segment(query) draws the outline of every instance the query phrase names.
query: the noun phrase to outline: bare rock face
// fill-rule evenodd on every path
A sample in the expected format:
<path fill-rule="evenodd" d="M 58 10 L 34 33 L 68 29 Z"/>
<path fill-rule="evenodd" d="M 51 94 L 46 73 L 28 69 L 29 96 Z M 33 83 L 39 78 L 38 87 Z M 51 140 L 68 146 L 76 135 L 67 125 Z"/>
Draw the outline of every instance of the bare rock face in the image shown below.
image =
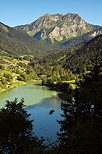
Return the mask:
<path fill-rule="evenodd" d="M 91 31 L 97 29 L 98 26 L 96 26 L 89 24 L 82 19 L 78 14 L 69 13 L 65 15 L 59 14 L 53 14 L 55 15 L 46 14 L 42 16 L 37 20 L 33 22 L 30 24 L 19 26 L 15 27 L 16 29 L 26 31 L 29 35 L 34 37 L 40 40 L 50 40 L 54 43 L 56 41 L 62 41 L 62 42 L 74 37 L 77 37 L 81 35 Z"/>
<path fill-rule="evenodd" d="M 102 28 L 97 29 L 99 30 L 93 32 L 90 37 L 94 38 L 95 37 L 98 35 L 101 35 L 102 33 Z"/>

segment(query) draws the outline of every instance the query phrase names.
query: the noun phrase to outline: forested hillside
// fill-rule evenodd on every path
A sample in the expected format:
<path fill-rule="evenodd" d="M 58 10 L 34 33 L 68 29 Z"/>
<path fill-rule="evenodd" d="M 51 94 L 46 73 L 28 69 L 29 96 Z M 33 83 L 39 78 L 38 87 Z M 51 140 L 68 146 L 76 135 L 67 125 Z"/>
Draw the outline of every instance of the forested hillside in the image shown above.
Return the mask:
<path fill-rule="evenodd" d="M 54 84 L 54 83 L 73 80 L 74 83 L 77 78 L 78 78 L 88 71 L 90 71 L 90 68 L 93 64 L 96 58 L 99 62 L 100 61 L 102 60 L 102 35 L 96 37 L 90 41 L 89 41 L 82 46 L 82 44 L 79 46 L 75 46 L 68 48 L 69 47 L 64 47 L 52 46 L 50 43 L 46 44 L 29 36 L 24 32 L 18 31 L 5 25 L 1 23 L 0 24 L 0 46 L 1 62 L 0 60 L 1 68 L 1 87 L 6 84 L 5 88 L 17 81 L 26 81 L 24 82 L 34 79 L 41 79 L 43 82 L 43 84 Z M 17 60 L 15 64 L 15 59 L 13 62 L 13 57 Z M 5 71 L 6 73 L 7 74 L 11 74 L 5 76 Z M 11 76 L 9 80 L 7 76 Z M 14 76 L 15 80 L 12 80 Z M 3 71 L 4 68 L 4 73 Z"/>
<path fill-rule="evenodd" d="M 44 61 L 48 62 L 53 65 L 60 65 L 63 67 L 61 68 L 66 68 L 71 70 L 71 71 L 75 73 L 79 73 L 83 72 L 89 68 L 92 63 L 92 61 L 94 61 L 96 57 L 100 62 L 102 59 L 102 35 L 95 37 L 94 39 L 86 43 L 84 46 L 80 47 L 74 47 L 66 50 L 66 49 L 52 55 L 51 53 L 50 55 L 46 57 L 46 56 L 43 58 L 42 63 L 46 62 Z"/>
<path fill-rule="evenodd" d="M 18 31 L 10 27 L 5 25 L 2 23 L 0 23 L 0 52 L 4 53 L 2 54 L 7 53 L 9 55 L 23 55 L 28 54 L 39 55 L 39 56 L 44 54 L 47 51 L 51 50 L 52 46 L 47 45 L 44 43 L 33 38 L 29 36 L 24 32 Z"/>
<path fill-rule="evenodd" d="M 37 80 L 41 81 L 43 86 L 47 86 L 53 90 L 61 92 L 57 94 L 62 101 L 61 105 L 61 109 L 63 112 L 61 119 L 56 121 L 60 124 L 60 129 L 57 134 L 58 138 L 58 143 L 54 146 L 50 143 L 47 147 L 41 142 L 46 140 L 42 138 L 40 141 L 32 132 L 33 128 L 32 123 L 33 121 L 28 119 L 30 115 L 24 109 L 24 102 L 23 98 L 18 104 L 16 99 L 13 101 L 8 101 L 5 107 L 0 110 L 0 131 L 1 129 L 0 138 L 1 136 L 0 145 L 0 152 L 4 154 L 7 153 L 14 154 L 18 153 L 31 154 L 35 153 L 42 154 L 79 154 L 99 154 L 102 149 L 102 76 L 102 27 L 95 26 L 87 23 L 76 14 L 69 13 L 63 16 L 59 14 L 55 15 L 44 15 L 30 25 L 26 25 L 14 28 L 7 26 L 0 22 L 0 93 L 11 88 Z M 54 111 L 52 108 L 49 113 L 48 109 L 49 117 Z M 44 98 L 42 103 L 48 99 Z M 57 104 L 56 100 L 54 104 Z M 44 128 L 40 128 L 39 131 Z M 22 121 L 24 125 L 22 126 Z M 18 127 L 16 127 L 16 122 Z M 32 90 L 34 92 L 33 87 Z"/>

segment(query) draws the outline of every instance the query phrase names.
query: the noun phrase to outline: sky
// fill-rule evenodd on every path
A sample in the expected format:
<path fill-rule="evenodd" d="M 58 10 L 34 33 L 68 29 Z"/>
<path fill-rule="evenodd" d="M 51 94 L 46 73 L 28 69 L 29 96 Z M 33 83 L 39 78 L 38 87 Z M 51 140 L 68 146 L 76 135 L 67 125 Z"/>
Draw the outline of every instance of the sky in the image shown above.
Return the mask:
<path fill-rule="evenodd" d="M 102 26 L 102 0 L 0 0 L 0 22 L 1 22 L 12 27 L 19 25 L 29 24 L 36 20 L 41 16 L 48 13 L 51 14 L 55 14 L 59 13 L 65 15 L 63 14 L 72 13 L 78 14 L 87 22 L 95 25 L 99 25 Z"/>

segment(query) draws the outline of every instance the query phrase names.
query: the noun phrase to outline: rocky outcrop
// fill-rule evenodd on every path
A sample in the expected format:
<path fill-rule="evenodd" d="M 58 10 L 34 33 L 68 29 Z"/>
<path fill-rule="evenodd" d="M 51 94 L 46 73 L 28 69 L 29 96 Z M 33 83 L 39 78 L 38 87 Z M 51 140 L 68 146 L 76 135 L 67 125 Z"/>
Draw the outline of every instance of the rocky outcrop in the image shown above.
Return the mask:
<path fill-rule="evenodd" d="M 75 37 L 77 37 L 81 35 L 96 29 L 99 27 L 90 24 L 86 22 L 77 14 L 71 13 L 69 13 L 65 15 L 59 14 L 53 14 L 55 15 L 46 14 L 42 16 L 37 20 L 33 22 L 30 24 L 14 27 L 17 29 L 25 31 L 30 35 L 40 40 L 51 40 L 52 42 L 59 41 L 57 42 L 62 42 L 72 38 Z"/>
<path fill-rule="evenodd" d="M 90 32 L 84 34 L 77 37 L 72 38 L 66 41 L 61 43 L 61 45 L 68 46 L 68 47 L 78 45 L 82 45 L 91 40 L 97 36 L 101 35 L 102 33 L 102 27 L 100 27 Z"/>

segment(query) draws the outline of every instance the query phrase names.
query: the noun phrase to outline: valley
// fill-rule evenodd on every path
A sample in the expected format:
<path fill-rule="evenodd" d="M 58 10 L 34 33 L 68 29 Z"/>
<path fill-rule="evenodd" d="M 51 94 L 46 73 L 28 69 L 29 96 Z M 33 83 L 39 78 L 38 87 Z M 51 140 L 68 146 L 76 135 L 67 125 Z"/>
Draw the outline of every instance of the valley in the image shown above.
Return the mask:
<path fill-rule="evenodd" d="M 0 152 L 4 154 L 5 152 L 8 154 L 8 150 L 15 154 L 19 152 L 26 154 L 30 152 L 32 154 L 36 152 L 36 154 L 42 153 L 43 154 L 63 154 L 67 153 L 67 149 L 69 150 L 69 154 L 82 153 L 89 154 L 93 153 L 97 154 L 98 148 L 102 147 L 101 145 L 102 137 L 102 99 L 101 95 L 102 91 L 102 26 L 90 24 L 81 18 L 80 15 L 72 13 L 68 13 L 66 14 L 46 14 L 29 24 L 12 27 L 0 22 L 0 121 L 1 125 L 0 128 L 2 141 L 0 139 Z M 89 153 L 84 150 L 87 149 L 87 144 L 88 146 Z M 17 120 L 18 125 L 14 124 Z"/>

